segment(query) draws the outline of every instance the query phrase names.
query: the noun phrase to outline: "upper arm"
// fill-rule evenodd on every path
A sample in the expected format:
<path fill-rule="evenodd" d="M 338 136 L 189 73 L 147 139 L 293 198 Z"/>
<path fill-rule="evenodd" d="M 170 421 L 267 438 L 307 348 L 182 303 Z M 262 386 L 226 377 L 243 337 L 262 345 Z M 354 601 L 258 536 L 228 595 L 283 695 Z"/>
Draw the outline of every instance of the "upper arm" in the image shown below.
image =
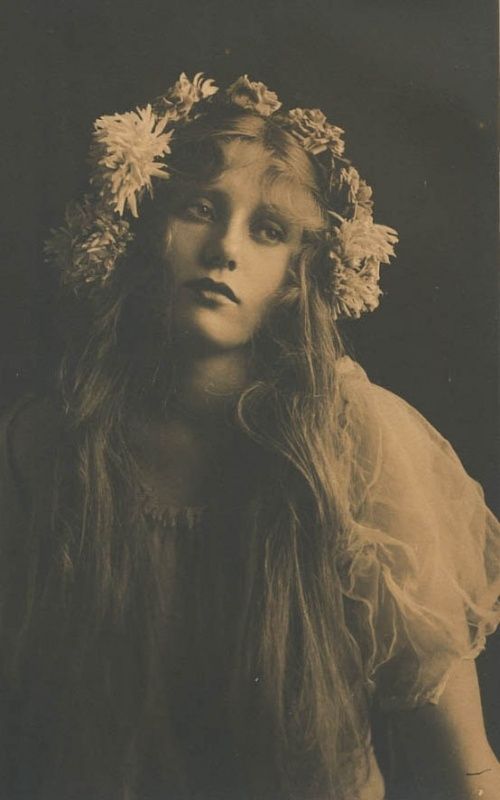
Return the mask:
<path fill-rule="evenodd" d="M 413 771 L 414 783 L 420 790 L 419 798 L 442 800 L 449 798 L 455 800 L 471 800 L 476 797 L 485 800 L 496 800 L 500 795 L 500 767 L 486 737 L 475 665 L 472 660 L 463 660 L 454 667 L 438 703 L 425 705 L 414 710 L 394 712 L 390 715 L 395 740 Z"/>
<path fill-rule="evenodd" d="M 395 764 L 406 761 L 414 764 L 415 781 L 423 789 L 397 795 L 395 800 L 468 800 L 475 796 L 487 800 L 500 798 L 498 767 L 486 739 L 473 657 L 483 649 L 486 635 L 493 632 L 500 618 L 500 527 L 485 504 L 482 489 L 467 473 L 449 443 L 414 409 L 402 399 L 356 375 L 345 385 L 347 429 L 353 442 L 353 484 L 359 488 L 352 503 L 353 517 L 340 570 L 343 592 L 350 601 L 350 623 L 359 646 L 368 681 L 375 692 L 375 706 L 387 713 L 395 733 L 393 740 L 401 756 Z"/>

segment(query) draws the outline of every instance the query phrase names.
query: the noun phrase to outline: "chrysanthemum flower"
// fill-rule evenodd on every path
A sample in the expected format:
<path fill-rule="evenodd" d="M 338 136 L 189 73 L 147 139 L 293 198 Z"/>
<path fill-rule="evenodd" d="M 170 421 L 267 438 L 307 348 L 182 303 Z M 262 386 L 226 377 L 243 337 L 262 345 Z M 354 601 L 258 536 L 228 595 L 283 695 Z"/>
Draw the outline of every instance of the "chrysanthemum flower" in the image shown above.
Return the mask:
<path fill-rule="evenodd" d="M 149 104 L 146 108 L 120 114 L 99 117 L 94 126 L 94 143 L 93 156 L 96 160 L 95 183 L 100 184 L 104 196 L 108 195 L 112 201 L 117 212 L 122 216 L 127 205 L 133 216 L 137 218 L 137 195 L 146 188 L 152 194 L 152 177 L 168 178 L 165 164 L 155 160 L 163 157 L 170 152 L 169 143 L 173 132 L 163 133 L 169 121 L 168 113 L 159 119 Z"/>
<path fill-rule="evenodd" d="M 394 255 L 394 246 L 398 240 L 397 232 L 389 227 L 373 223 L 370 219 L 356 219 L 343 222 L 335 232 L 335 236 L 333 250 L 349 268 L 357 269 L 364 258 L 373 258 L 382 263 L 389 263 L 390 257 Z"/>
<path fill-rule="evenodd" d="M 300 142 L 306 151 L 316 155 L 328 149 L 333 155 L 339 157 L 343 154 L 345 145 L 341 138 L 344 132 L 342 129 L 329 123 L 321 110 L 296 108 L 289 111 L 288 116 L 291 123 L 290 131 Z"/>
<path fill-rule="evenodd" d="M 334 308 L 334 313 L 338 316 L 359 317 L 363 311 L 372 311 L 378 306 L 381 293 L 378 283 L 379 279 L 379 268 L 381 263 L 389 263 L 390 257 L 394 255 L 394 246 L 398 239 L 396 231 L 386 226 L 375 224 L 367 217 L 343 222 L 334 234 L 330 256 L 333 267 L 330 285 Z"/>
<path fill-rule="evenodd" d="M 363 312 L 375 310 L 378 306 L 380 297 L 382 293 L 379 284 L 379 262 L 375 259 L 367 259 L 364 264 L 358 271 L 345 268 L 338 259 L 334 263 L 331 284 L 333 314 L 335 319 L 342 317 L 359 318 Z"/>
<path fill-rule="evenodd" d="M 171 110 L 172 117 L 176 120 L 183 119 L 189 115 L 194 104 L 211 96 L 218 92 L 218 88 L 214 83 L 213 79 L 205 79 L 203 71 L 196 74 L 191 82 L 184 71 L 180 76 L 178 80 L 168 92 L 165 98 L 168 104 L 172 102 L 173 106 Z"/>
<path fill-rule="evenodd" d="M 124 254 L 132 238 L 127 221 L 119 218 L 106 204 L 96 205 L 94 200 L 87 195 L 81 203 L 71 203 L 66 208 L 64 226 L 54 231 L 45 245 L 45 253 L 49 260 L 61 271 L 64 283 L 73 284 L 104 282 L 108 278 L 115 266 L 117 259 Z"/>
<path fill-rule="evenodd" d="M 95 188 L 95 194 L 86 196 L 82 203 L 69 205 L 63 227 L 53 233 L 46 247 L 47 254 L 63 273 L 63 281 L 76 286 L 105 283 L 133 237 L 128 224 L 122 217 L 127 209 L 137 218 L 139 202 L 145 192 L 153 193 L 154 178 L 169 178 L 167 155 L 171 152 L 170 142 L 176 128 L 186 126 L 209 110 L 212 101 L 235 105 L 266 117 L 278 112 L 282 105 L 276 94 L 263 83 L 250 80 L 247 74 L 239 77 L 225 92 L 220 92 L 213 80 L 198 71 L 191 81 L 183 71 L 174 85 L 151 105 L 121 114 L 101 117 L 95 122 L 91 152 L 92 172 L 91 182 Z M 326 207 L 332 221 L 325 246 L 330 258 L 324 272 L 324 287 L 332 302 L 334 315 L 355 317 L 377 306 L 380 293 L 378 283 L 380 263 L 387 263 L 394 252 L 397 235 L 393 229 L 372 223 L 372 191 L 353 166 L 342 157 L 344 151 L 343 130 L 329 122 L 319 109 L 295 108 L 288 112 L 277 113 L 275 119 L 278 125 L 293 135 L 306 152 L 313 156 L 326 154 L 318 160 L 327 183 Z"/>
<path fill-rule="evenodd" d="M 333 168 L 331 172 L 329 186 L 331 209 L 336 211 L 345 219 L 361 219 L 372 220 L 373 209 L 372 189 L 360 176 L 355 167 L 349 165 L 339 168 Z"/>
<path fill-rule="evenodd" d="M 264 83 L 260 82 L 250 81 L 247 75 L 242 75 L 226 90 L 226 95 L 230 102 L 241 107 L 252 110 L 264 117 L 269 116 L 278 110 L 282 104 L 279 100 L 276 93 L 268 89 Z"/>

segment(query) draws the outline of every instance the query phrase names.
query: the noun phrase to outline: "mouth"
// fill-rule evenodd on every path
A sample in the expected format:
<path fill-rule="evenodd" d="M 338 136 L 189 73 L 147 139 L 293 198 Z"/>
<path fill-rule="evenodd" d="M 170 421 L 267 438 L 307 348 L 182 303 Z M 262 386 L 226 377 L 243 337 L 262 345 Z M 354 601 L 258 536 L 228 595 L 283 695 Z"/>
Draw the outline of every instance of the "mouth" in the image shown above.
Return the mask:
<path fill-rule="evenodd" d="M 185 285 L 200 296 L 208 297 L 209 298 L 215 295 L 218 295 L 226 298 L 236 304 L 241 302 L 228 285 L 222 282 L 217 282 L 208 277 L 189 281 Z"/>

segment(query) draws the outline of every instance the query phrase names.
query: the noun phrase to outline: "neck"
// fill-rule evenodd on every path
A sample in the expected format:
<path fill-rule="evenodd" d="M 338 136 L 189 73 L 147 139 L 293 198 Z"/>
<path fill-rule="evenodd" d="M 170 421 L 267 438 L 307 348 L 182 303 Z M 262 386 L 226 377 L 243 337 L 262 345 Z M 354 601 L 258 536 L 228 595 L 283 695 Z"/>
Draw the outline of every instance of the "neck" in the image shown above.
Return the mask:
<path fill-rule="evenodd" d="M 232 407 L 239 394 L 249 380 L 249 359 L 248 352 L 244 350 L 231 350 L 233 351 L 201 354 L 178 359 L 177 366 L 175 405 L 182 412 L 192 413 L 198 416 L 217 416 Z"/>

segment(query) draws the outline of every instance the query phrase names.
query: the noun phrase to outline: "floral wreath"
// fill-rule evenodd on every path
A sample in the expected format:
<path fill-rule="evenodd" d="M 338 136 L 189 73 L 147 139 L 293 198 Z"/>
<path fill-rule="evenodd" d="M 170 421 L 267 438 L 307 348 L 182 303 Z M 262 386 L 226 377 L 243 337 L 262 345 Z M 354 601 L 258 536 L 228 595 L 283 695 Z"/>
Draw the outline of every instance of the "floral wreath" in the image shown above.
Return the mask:
<path fill-rule="evenodd" d="M 359 317 L 362 313 L 377 308 L 382 293 L 379 284 L 380 264 L 388 264 L 398 238 L 396 230 L 373 222 L 372 190 L 344 156 L 343 130 L 330 123 L 319 109 L 297 108 L 284 112 L 276 94 L 260 82 L 253 82 L 244 74 L 224 91 L 199 72 L 190 80 L 183 72 L 176 83 L 152 105 L 124 113 L 102 116 L 95 121 L 90 157 L 92 167 L 91 190 L 80 203 L 71 203 L 66 208 L 64 226 L 52 232 L 45 246 L 46 256 L 61 270 L 62 282 L 78 292 L 83 286 L 94 287 L 105 284 L 133 238 L 129 219 L 138 217 L 141 200 L 146 194 L 153 195 L 155 181 L 169 179 L 168 159 L 175 130 L 201 116 L 210 104 L 217 102 L 236 105 L 264 117 L 270 117 L 293 135 L 307 153 L 314 157 L 320 156 L 328 171 L 330 229 L 326 236 L 331 269 L 328 288 L 334 317 Z"/>

